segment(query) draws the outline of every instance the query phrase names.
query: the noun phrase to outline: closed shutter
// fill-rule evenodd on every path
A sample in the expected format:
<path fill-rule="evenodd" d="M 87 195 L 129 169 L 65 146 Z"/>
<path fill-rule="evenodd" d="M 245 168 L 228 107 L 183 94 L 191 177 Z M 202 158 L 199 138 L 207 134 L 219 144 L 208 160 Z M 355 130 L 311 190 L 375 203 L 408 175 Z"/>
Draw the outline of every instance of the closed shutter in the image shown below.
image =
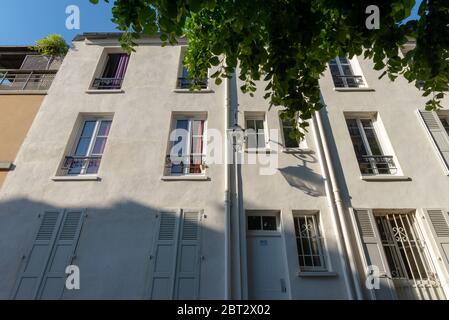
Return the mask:
<path fill-rule="evenodd" d="M 436 113 L 431 111 L 419 111 L 422 119 L 434 143 L 434 147 L 435 147 L 442 159 L 444 168 L 447 175 L 449 172 L 449 138 Z"/>
<path fill-rule="evenodd" d="M 178 230 L 178 218 L 179 213 L 175 212 L 163 212 L 158 215 L 157 231 L 155 236 L 153 249 L 151 257 L 150 270 L 149 299 L 172 299 L 174 282 L 174 274 L 176 263 L 177 238 Z"/>
<path fill-rule="evenodd" d="M 81 230 L 83 221 L 85 216 L 83 211 L 66 211 L 65 215 L 52 252 L 42 282 L 41 288 L 38 296 L 41 299 L 61 299 L 65 286 L 66 275 L 65 270 L 67 266 L 72 264 Z"/>
<path fill-rule="evenodd" d="M 369 209 L 357 209 L 355 212 L 359 229 L 359 232 L 362 238 L 367 263 L 366 267 L 371 266 L 377 266 L 380 274 L 380 289 L 373 289 L 376 300 L 377 299 L 383 300 L 388 299 L 395 299 L 394 286 L 392 281 L 391 274 L 382 245 L 382 243 L 376 227 L 373 212 Z"/>
<path fill-rule="evenodd" d="M 21 274 L 18 279 L 16 287 L 13 295 L 13 299 L 35 299 L 37 295 L 42 278 L 47 265 L 62 218 L 64 212 L 60 211 L 49 211 L 44 213 L 41 217 L 42 220 L 34 241 L 33 245 L 29 253 L 25 258 L 25 263 Z"/>
<path fill-rule="evenodd" d="M 434 239 L 438 247 L 439 253 L 441 260 L 444 264 L 449 273 L 449 221 L 448 212 L 443 209 L 425 209 L 424 211 L 430 224 Z"/>
<path fill-rule="evenodd" d="M 201 227 L 202 213 L 197 211 L 190 211 L 184 210 L 182 217 L 181 234 L 180 236 L 177 261 L 175 288 L 174 299 L 191 300 L 198 299 L 200 274 L 200 269 L 201 259 L 200 255 L 201 233 Z"/>

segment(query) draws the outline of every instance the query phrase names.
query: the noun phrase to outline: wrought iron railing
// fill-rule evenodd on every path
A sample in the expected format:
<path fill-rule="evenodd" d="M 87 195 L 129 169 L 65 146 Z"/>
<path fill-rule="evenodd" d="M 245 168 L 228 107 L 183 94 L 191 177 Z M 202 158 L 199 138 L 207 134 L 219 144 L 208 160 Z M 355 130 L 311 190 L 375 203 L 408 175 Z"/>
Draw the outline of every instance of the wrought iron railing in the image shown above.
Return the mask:
<path fill-rule="evenodd" d="M 199 85 L 201 89 L 207 89 L 208 85 L 208 79 L 191 79 L 183 77 L 179 77 L 181 78 L 178 78 L 177 88 L 182 89 L 190 89 L 195 83 L 195 85 Z"/>
<path fill-rule="evenodd" d="M 365 86 L 365 84 L 362 76 L 358 75 L 333 75 L 336 88 L 337 87 L 360 87 Z"/>
<path fill-rule="evenodd" d="M 64 175 L 75 175 L 92 174 L 96 174 L 98 171 L 102 156 L 92 156 L 88 157 L 80 156 L 66 156 L 61 169 L 62 169 Z"/>
<path fill-rule="evenodd" d="M 92 86 L 93 89 L 102 90 L 121 89 L 123 78 L 96 78 L 93 83 Z"/>
<path fill-rule="evenodd" d="M 21 91 L 30 90 L 48 90 L 53 82 L 57 70 L 32 70 L 10 69 L 0 69 L 0 90 L 17 90 Z"/>
<path fill-rule="evenodd" d="M 397 168 L 394 162 L 393 156 L 379 155 L 363 155 L 359 160 L 359 164 L 362 174 L 396 174 Z"/>
<path fill-rule="evenodd" d="M 204 174 L 206 168 L 205 159 L 205 155 L 199 154 L 182 156 L 172 155 L 167 155 L 165 165 L 165 175 L 169 176 L 174 175 Z"/>

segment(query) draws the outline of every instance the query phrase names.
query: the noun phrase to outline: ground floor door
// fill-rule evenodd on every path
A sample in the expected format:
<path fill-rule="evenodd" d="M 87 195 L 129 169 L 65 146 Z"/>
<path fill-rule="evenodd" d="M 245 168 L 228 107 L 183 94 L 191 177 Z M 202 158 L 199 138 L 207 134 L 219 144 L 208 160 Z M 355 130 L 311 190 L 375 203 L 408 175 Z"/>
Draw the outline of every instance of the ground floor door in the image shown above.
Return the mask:
<path fill-rule="evenodd" d="M 249 223 L 250 229 L 247 234 L 247 246 L 248 284 L 248 299 L 288 299 L 286 270 L 282 238 L 275 221 L 278 217 L 267 218 L 252 215 L 251 220 L 260 219 L 261 223 Z M 272 230 L 263 230 L 264 226 Z M 253 230 L 259 226 L 260 230 Z M 271 224 L 269 220 L 274 221 Z"/>

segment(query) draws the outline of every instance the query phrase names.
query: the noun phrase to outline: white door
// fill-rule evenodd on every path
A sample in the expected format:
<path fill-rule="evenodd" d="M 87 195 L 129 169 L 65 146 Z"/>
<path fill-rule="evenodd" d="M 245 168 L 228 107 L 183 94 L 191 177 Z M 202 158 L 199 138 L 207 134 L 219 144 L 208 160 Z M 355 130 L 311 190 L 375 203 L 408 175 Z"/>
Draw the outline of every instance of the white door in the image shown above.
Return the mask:
<path fill-rule="evenodd" d="M 248 280 L 248 299 L 268 299 L 272 300 L 277 299 L 288 299 L 287 286 L 287 281 L 285 268 L 283 250 L 283 243 L 281 235 L 278 229 L 278 216 L 256 216 L 250 215 L 248 219 L 247 246 Z M 256 220 L 260 219 L 261 223 L 251 223 L 250 220 Z M 273 225 L 268 221 L 272 219 Z"/>

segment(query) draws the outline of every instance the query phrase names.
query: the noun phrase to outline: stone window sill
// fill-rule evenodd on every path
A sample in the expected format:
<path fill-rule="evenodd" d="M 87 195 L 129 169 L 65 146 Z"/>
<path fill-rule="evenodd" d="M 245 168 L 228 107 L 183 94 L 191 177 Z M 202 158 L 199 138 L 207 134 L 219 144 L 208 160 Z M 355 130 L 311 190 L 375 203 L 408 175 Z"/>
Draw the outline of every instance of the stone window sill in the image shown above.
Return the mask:
<path fill-rule="evenodd" d="M 310 153 L 313 153 L 314 151 L 308 148 L 283 148 L 282 151 L 283 153 L 290 154 Z"/>
<path fill-rule="evenodd" d="M 106 89 L 102 90 L 96 89 L 90 89 L 85 91 L 87 92 L 85 93 L 90 94 L 118 94 L 126 92 L 122 89 Z"/>
<path fill-rule="evenodd" d="M 371 92 L 376 91 L 372 88 L 368 87 L 357 87 L 359 88 L 353 87 L 355 88 L 349 87 L 337 87 L 339 88 L 334 87 L 334 91 L 341 92 Z"/>
<path fill-rule="evenodd" d="M 162 175 L 161 180 L 166 181 L 209 181 L 210 179 L 211 178 L 205 175 L 181 175 L 179 176 L 163 176 Z"/>
<path fill-rule="evenodd" d="M 47 94 L 47 90 L 0 90 L 0 95 L 45 95 Z"/>
<path fill-rule="evenodd" d="M 178 93 L 189 93 L 193 94 L 210 93 L 214 93 L 215 91 L 211 89 L 192 90 L 189 89 L 174 89 L 173 92 Z"/>
<path fill-rule="evenodd" d="M 55 176 L 51 178 L 54 181 L 101 181 L 101 179 L 99 176 L 95 175 L 82 175 L 78 176 Z"/>
<path fill-rule="evenodd" d="M 367 181 L 410 181 L 411 179 L 410 177 L 401 175 L 363 175 L 359 178 L 362 180 Z"/>
<path fill-rule="evenodd" d="M 13 165 L 13 163 L 9 162 L 0 162 L 0 171 L 8 171 L 12 169 Z"/>

